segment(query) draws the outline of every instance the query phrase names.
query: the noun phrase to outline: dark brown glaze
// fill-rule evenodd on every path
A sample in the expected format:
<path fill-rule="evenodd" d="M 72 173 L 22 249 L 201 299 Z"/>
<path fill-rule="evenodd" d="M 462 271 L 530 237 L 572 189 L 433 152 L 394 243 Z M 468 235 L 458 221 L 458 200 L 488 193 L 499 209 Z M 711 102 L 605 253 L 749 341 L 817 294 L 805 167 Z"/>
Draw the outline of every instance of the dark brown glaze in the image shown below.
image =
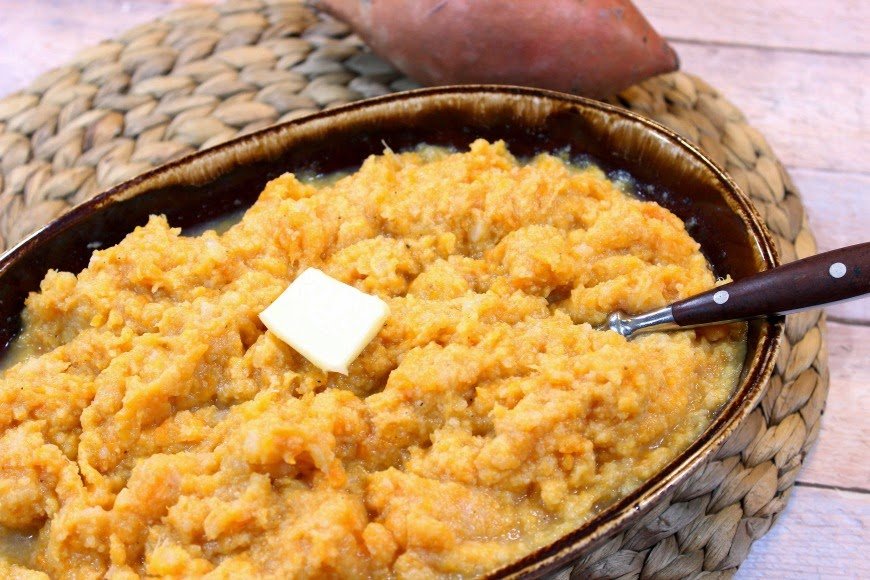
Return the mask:
<path fill-rule="evenodd" d="M 686 223 L 690 234 L 699 242 L 716 275 L 740 280 L 778 264 L 772 239 L 749 202 L 727 176 L 692 145 L 658 124 L 617 107 L 559 93 L 514 87 L 466 86 L 418 90 L 354 103 L 260 131 L 166 165 L 116 187 L 79 206 L 0 257 L 0 341 L 5 344 L 19 331 L 21 311 L 27 294 L 36 290 L 49 268 L 80 272 L 94 248 L 113 245 L 155 213 L 165 214 L 173 226 L 189 226 L 251 204 L 268 180 L 287 171 L 322 173 L 355 168 L 369 155 L 382 152 L 385 144 L 397 152 L 425 143 L 463 148 L 476 138 L 504 139 L 515 155 L 531 155 L 538 152 L 564 152 L 578 159 L 590 158 L 608 170 L 625 170 L 639 182 L 638 194 L 670 209 Z M 768 319 L 750 323 L 744 374 L 734 395 L 697 442 L 670 463 L 665 470 L 573 532 L 513 564 L 494 572 L 493 576 L 542 575 L 636 521 L 720 447 L 759 401 L 772 371 L 782 331 L 781 319 Z"/>

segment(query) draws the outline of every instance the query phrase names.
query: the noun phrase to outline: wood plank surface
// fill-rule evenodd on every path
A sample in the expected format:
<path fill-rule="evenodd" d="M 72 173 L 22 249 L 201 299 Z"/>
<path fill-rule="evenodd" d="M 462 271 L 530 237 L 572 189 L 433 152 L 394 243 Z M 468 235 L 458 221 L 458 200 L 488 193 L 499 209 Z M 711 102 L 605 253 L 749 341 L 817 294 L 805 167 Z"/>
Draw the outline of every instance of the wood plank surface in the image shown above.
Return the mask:
<path fill-rule="evenodd" d="M 0 71 L 0 95 L 4 95 L 25 86 L 39 74 L 67 62 L 81 49 L 114 36 L 133 26 L 153 19 L 180 5 L 193 3 L 185 0 L 136 0 L 120 2 L 116 0 L 0 0 Z"/>
<path fill-rule="evenodd" d="M 799 476 L 800 482 L 854 489 L 867 489 L 870 482 L 870 463 L 867 459 L 867 453 L 870 448 L 870 422 L 865 418 L 870 417 L 870 335 L 870 327 L 865 326 L 841 324 L 829 321 L 827 327 L 827 344 L 830 362 L 830 390 L 819 439 L 809 455 Z"/>
<path fill-rule="evenodd" d="M 870 173 L 820 171 L 803 167 L 792 167 L 789 172 L 794 181 L 799 184 L 812 229 L 816 237 L 820 251 L 827 251 L 835 248 L 870 240 L 866 217 L 870 195 Z M 863 138 L 868 139 L 870 131 L 865 131 Z"/>
<path fill-rule="evenodd" d="M 790 174 L 802 193 L 812 229 L 817 239 L 819 250 L 825 251 L 870 240 L 870 231 L 867 226 L 867 213 L 870 208 L 870 173 L 832 172 L 798 167 L 790 168 Z M 828 310 L 829 316 L 836 320 L 868 323 L 870 319 L 870 299 L 863 299 L 831 306 Z M 867 140 L 869 131 L 865 129 L 863 138 Z"/>
<path fill-rule="evenodd" d="M 799 484 L 794 488 L 787 508 L 768 533 L 753 546 L 736 576 L 738 580 L 841 578 L 870 578 L 870 560 L 867 556 L 867 530 L 870 526 L 870 494 L 817 488 Z"/>
<path fill-rule="evenodd" d="M 634 0 L 636 4 L 659 30 L 672 39 L 685 40 L 706 44 L 720 44 L 791 49 L 801 51 L 837 52 L 852 54 L 870 54 L 870 3 L 865 0 L 763 0 L 754 2 L 745 0 L 726 2 L 672 0 Z"/>
<path fill-rule="evenodd" d="M 727 96 L 767 138 L 777 154 L 787 166 L 830 171 L 866 172 L 870 155 L 870 141 L 867 137 L 870 126 L 870 82 L 870 57 L 802 52 L 676 42 L 674 46 L 680 55 L 682 69 L 696 73 Z"/>
<path fill-rule="evenodd" d="M 635 0 L 656 28 L 671 40 L 681 56 L 682 69 L 698 75 L 723 92 L 768 139 L 800 189 L 821 250 L 870 239 L 865 221 L 870 209 L 870 5 L 867 0 L 735 0 L 731 2 L 686 2 L 682 0 Z M 870 429 L 866 418 L 870 409 L 870 299 L 831 308 L 831 315 L 841 321 L 828 324 L 828 343 L 831 380 L 828 404 L 818 441 L 799 476 L 788 507 L 772 530 L 754 546 L 737 576 L 742 579 L 769 578 L 870 577 L 870 560 L 863 553 L 870 541 Z M 80 49 L 157 16 L 189 0 L 0 0 L 0 95 L 23 88 L 40 73 L 67 61 Z"/>

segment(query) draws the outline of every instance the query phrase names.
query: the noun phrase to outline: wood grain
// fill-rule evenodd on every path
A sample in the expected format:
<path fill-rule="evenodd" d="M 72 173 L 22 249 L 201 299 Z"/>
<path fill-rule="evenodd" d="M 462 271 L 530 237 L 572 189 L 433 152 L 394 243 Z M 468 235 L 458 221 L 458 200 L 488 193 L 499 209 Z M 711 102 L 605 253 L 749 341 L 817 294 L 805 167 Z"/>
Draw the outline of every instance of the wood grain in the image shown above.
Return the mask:
<path fill-rule="evenodd" d="M 636 4 L 661 33 L 671 38 L 709 44 L 745 45 L 760 47 L 847 53 L 867 55 L 870 51 L 870 4 L 864 0 L 804 0 L 797 2 L 793 0 L 776 0 L 725 2 L 687 2 L 683 0 L 634 0 Z"/>
<path fill-rule="evenodd" d="M 69 61 L 80 49 L 116 35 L 133 26 L 153 19 L 178 5 L 192 3 L 181 0 L 137 0 L 120 2 L 111 0 L 0 0 L 0 68 L 4 73 L 0 78 L 0 94 L 6 94 L 24 87 L 40 73 Z"/>
<path fill-rule="evenodd" d="M 674 42 L 680 56 L 682 69 L 696 73 L 725 94 L 767 138 L 782 161 L 788 166 L 830 171 L 867 173 L 870 156 L 870 92 L 870 57 L 760 49 L 755 48 L 705 45 Z"/>
<path fill-rule="evenodd" d="M 820 251 L 825 251 L 870 240 L 870 233 L 866 225 L 866 217 L 870 204 L 870 173 L 831 172 L 795 167 L 788 170 L 802 193 L 812 229 L 816 236 Z M 866 322 L 870 321 L 870 298 L 835 305 L 827 309 L 830 316 L 836 319 Z"/>
<path fill-rule="evenodd" d="M 802 167 L 792 167 L 788 169 L 793 179 L 799 186 L 820 251 L 825 251 L 844 246 L 867 241 L 870 237 L 866 221 L 867 203 L 870 198 L 870 173 L 840 172 L 821 171 Z"/>
<path fill-rule="evenodd" d="M 870 413 L 870 327 L 829 322 L 827 329 L 827 340 L 830 362 L 830 390 L 818 442 L 809 455 L 798 478 L 802 482 L 856 489 L 867 489 L 870 484 L 870 462 L 866 458 L 870 443 L 870 423 L 866 419 Z"/>
<path fill-rule="evenodd" d="M 866 557 L 867 531 L 870 526 L 870 495 L 838 490 L 822 489 L 799 485 L 794 488 L 788 506 L 777 522 L 766 535 L 754 545 L 735 577 L 740 580 L 819 578 L 870 578 L 870 559 Z"/>

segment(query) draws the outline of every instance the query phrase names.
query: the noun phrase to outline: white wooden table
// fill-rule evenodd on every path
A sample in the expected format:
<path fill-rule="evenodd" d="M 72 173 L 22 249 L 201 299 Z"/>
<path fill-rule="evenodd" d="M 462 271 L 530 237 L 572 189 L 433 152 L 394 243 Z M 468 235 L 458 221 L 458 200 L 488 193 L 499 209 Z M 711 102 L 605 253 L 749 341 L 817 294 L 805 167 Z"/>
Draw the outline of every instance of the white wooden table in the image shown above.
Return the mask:
<path fill-rule="evenodd" d="M 670 0 L 635 0 L 655 27 L 671 40 L 680 55 L 683 70 L 697 74 L 722 91 L 768 139 L 802 191 L 821 250 L 870 240 L 870 228 L 866 226 L 870 205 L 870 0 L 733 0 L 729 2 Z M 770 533 L 756 544 L 739 573 L 739 578 L 870 577 L 870 559 L 865 552 L 870 543 L 870 403 L 870 299 L 831 308 L 827 332 L 832 386 L 819 440 L 800 475 L 788 507 Z M 44 70 L 64 63 L 81 48 L 113 35 L 191 0 L 0 0 L 0 96 L 23 87 Z"/>

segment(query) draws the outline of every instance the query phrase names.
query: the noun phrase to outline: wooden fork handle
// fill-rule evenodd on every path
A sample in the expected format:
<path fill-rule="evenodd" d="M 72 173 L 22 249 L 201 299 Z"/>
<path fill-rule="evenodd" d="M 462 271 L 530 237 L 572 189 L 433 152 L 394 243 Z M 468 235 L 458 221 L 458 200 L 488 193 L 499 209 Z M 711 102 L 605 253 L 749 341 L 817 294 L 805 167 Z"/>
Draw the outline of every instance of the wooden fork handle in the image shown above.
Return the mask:
<path fill-rule="evenodd" d="M 681 327 L 699 325 L 794 312 L 854 298 L 870 293 L 870 241 L 827 252 L 794 262 L 721 286 L 671 305 L 674 322 Z"/>

